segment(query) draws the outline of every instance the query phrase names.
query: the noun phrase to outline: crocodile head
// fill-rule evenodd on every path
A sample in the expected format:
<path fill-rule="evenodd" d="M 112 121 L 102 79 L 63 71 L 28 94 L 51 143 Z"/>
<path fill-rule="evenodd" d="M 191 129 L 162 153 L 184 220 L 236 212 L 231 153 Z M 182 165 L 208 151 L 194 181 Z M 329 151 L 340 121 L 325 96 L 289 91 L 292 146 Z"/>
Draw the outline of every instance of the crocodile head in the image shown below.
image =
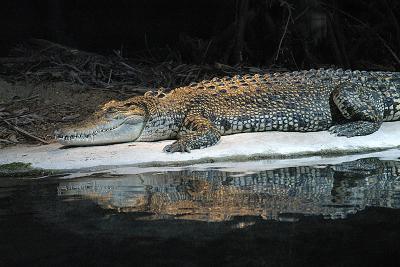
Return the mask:
<path fill-rule="evenodd" d="M 145 125 L 148 114 L 146 107 L 141 102 L 139 97 L 135 97 L 124 101 L 117 101 L 113 100 L 101 106 L 99 110 L 86 120 L 75 126 L 55 131 L 55 136 L 58 142 L 66 146 L 81 146 L 100 145 L 135 141 L 140 135 Z"/>

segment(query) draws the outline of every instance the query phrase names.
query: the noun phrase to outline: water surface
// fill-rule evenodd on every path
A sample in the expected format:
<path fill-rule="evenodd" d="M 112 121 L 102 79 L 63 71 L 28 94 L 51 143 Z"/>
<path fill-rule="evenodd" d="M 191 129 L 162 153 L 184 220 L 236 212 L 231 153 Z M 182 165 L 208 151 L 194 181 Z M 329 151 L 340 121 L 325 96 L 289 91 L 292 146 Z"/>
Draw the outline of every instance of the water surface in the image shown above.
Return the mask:
<path fill-rule="evenodd" d="M 104 172 L 84 175 L 70 179 L 63 177 L 31 178 L 0 178 L 0 264 L 13 265 L 128 265 L 132 266 L 175 265 L 189 266 L 210 265 L 294 266 L 299 265 L 362 266 L 388 264 L 392 259 L 396 264 L 400 243 L 400 161 L 375 158 L 367 158 L 333 165 L 297 166 L 268 170 L 242 173 L 215 168 L 194 171 L 191 167 L 174 171 L 117 175 Z"/>

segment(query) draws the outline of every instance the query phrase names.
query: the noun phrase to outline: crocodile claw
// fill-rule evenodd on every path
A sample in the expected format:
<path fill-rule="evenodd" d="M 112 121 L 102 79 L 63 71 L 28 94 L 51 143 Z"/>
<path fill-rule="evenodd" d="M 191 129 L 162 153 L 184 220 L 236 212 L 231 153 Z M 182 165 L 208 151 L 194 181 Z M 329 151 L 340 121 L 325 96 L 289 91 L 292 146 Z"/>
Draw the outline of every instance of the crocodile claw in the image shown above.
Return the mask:
<path fill-rule="evenodd" d="M 380 123 L 364 121 L 354 121 L 356 122 L 352 122 L 341 124 L 335 125 L 330 128 L 329 129 L 330 133 L 339 136 L 351 137 L 358 136 L 367 135 L 372 133 L 378 130 L 380 126 Z"/>
<path fill-rule="evenodd" d="M 332 126 L 329 130 L 331 134 L 335 134 L 337 136 L 344 136 L 350 138 L 348 137 L 353 137 L 357 135 L 357 134 L 350 126 L 346 124 L 341 124 L 343 125 L 338 125 Z"/>
<path fill-rule="evenodd" d="M 186 145 L 181 142 L 177 141 L 173 143 L 164 147 L 163 152 L 171 153 L 178 152 L 186 152 L 190 153 L 191 152 L 187 145 Z"/>

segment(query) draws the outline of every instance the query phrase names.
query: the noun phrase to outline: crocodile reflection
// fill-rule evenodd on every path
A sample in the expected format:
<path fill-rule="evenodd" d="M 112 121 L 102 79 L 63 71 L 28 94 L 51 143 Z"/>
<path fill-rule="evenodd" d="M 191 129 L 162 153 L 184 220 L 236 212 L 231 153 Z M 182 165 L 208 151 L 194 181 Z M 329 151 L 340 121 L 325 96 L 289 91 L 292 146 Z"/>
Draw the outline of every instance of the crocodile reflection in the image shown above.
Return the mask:
<path fill-rule="evenodd" d="M 174 218 L 209 221 L 219 221 L 228 220 L 235 216 L 260 216 L 265 219 L 281 219 L 288 214 L 321 215 L 327 218 L 343 218 L 368 206 L 400 208 L 400 161 L 383 161 L 374 157 L 330 166 L 291 167 L 245 174 L 228 172 L 218 170 L 196 171 L 186 170 L 162 173 L 148 173 L 137 175 L 126 175 L 118 177 L 87 177 L 61 183 L 58 188 L 58 194 L 63 197 L 78 196 L 95 201 L 104 208 L 117 210 L 119 212 L 144 212 L 149 215 L 147 219 Z"/>

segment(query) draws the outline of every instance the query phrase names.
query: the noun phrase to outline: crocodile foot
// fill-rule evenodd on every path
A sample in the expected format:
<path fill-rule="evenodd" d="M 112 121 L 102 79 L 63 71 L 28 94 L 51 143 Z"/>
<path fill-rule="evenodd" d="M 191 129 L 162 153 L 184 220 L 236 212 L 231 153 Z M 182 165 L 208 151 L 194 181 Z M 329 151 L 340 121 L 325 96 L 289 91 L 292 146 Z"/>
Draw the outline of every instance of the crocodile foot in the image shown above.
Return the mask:
<path fill-rule="evenodd" d="M 188 146 L 182 142 L 181 142 L 178 140 L 171 144 L 164 147 L 163 152 L 171 153 L 178 152 L 189 152 L 190 154 L 190 150 Z"/>
<path fill-rule="evenodd" d="M 381 123 L 376 122 L 362 121 L 356 121 L 354 122 L 350 122 L 342 124 L 335 125 L 333 126 L 329 129 L 330 133 L 339 136 L 351 137 L 358 136 L 362 136 L 371 134 L 378 130 L 381 124 Z"/>

